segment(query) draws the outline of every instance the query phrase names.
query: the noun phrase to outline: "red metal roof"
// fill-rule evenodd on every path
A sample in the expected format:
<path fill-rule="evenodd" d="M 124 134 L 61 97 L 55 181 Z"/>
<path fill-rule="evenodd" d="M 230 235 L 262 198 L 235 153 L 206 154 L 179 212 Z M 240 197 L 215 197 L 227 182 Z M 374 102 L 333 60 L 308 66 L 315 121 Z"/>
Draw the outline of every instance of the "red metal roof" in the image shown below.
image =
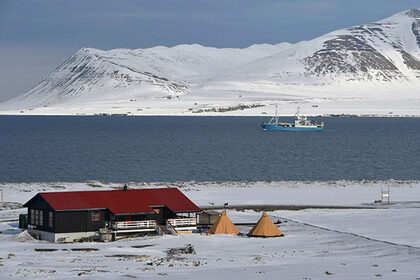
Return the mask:
<path fill-rule="evenodd" d="M 201 210 L 177 188 L 157 188 L 153 189 L 132 189 L 125 192 L 121 190 L 97 191 L 52 192 L 38 194 L 49 203 L 54 210 L 70 210 L 85 209 L 106 208 L 115 214 L 153 212 L 152 206 L 164 205 L 174 212 L 193 211 Z M 31 202 L 29 201 L 25 206 Z"/>

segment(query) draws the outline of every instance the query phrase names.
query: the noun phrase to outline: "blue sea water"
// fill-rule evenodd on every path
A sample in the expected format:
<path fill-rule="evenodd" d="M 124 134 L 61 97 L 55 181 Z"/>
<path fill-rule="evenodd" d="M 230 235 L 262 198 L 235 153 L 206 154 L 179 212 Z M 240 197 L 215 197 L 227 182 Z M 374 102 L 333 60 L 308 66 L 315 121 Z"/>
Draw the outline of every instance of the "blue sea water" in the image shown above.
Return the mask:
<path fill-rule="evenodd" d="M 114 182 L 151 181 L 292 180 L 334 180 L 343 179 L 354 180 L 369 179 L 373 180 L 396 179 L 420 179 L 420 119 L 414 118 L 324 118 L 327 128 L 322 132 L 274 132 L 262 131 L 260 123 L 268 118 L 254 117 L 88 117 L 0 116 L 0 182 L 104 180 Z M 292 121 L 289 117 L 281 121 Z"/>

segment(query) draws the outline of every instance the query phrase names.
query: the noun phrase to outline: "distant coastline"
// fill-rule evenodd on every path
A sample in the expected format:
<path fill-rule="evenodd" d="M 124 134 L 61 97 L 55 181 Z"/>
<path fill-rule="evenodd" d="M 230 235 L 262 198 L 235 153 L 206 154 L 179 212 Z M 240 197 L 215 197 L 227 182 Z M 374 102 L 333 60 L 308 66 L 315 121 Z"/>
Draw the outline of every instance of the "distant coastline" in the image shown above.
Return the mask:
<path fill-rule="evenodd" d="M 72 117 L 262 117 L 262 118 L 272 116 L 268 114 L 254 115 L 219 114 L 173 114 L 164 115 L 164 114 L 122 114 L 118 113 L 114 114 L 103 113 L 87 114 L 3 114 L 0 110 L 0 117 L 6 116 L 25 117 L 38 117 L 36 116 L 45 117 L 57 117 L 61 116 Z M 304 114 L 304 116 L 319 118 L 420 118 L 420 114 L 400 114 L 396 115 L 384 114 L 344 114 Z M 279 117 L 284 118 L 293 118 L 295 115 L 285 115 L 279 114 Z"/>

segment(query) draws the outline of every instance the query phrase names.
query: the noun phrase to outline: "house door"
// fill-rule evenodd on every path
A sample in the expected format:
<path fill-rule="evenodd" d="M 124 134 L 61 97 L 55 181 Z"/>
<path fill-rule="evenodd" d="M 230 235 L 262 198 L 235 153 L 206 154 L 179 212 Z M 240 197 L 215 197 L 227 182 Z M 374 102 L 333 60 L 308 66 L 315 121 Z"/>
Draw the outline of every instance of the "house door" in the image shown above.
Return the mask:
<path fill-rule="evenodd" d="M 166 224 L 166 220 L 164 214 L 164 207 L 153 207 L 153 209 L 155 212 L 154 219 L 156 219 L 157 220 L 159 224 L 164 225 Z"/>

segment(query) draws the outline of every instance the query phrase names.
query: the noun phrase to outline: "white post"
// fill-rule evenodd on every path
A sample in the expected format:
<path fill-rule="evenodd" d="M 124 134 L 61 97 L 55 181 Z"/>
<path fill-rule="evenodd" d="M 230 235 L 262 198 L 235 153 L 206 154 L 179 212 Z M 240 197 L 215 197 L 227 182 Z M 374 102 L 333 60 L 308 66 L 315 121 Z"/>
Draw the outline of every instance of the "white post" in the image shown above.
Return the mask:
<path fill-rule="evenodd" d="M 387 199 L 387 204 L 391 203 L 390 202 L 390 192 L 389 187 L 388 185 L 388 189 L 387 191 L 383 191 L 382 187 L 381 190 L 381 203 L 386 203 L 384 200 L 385 198 Z"/>

